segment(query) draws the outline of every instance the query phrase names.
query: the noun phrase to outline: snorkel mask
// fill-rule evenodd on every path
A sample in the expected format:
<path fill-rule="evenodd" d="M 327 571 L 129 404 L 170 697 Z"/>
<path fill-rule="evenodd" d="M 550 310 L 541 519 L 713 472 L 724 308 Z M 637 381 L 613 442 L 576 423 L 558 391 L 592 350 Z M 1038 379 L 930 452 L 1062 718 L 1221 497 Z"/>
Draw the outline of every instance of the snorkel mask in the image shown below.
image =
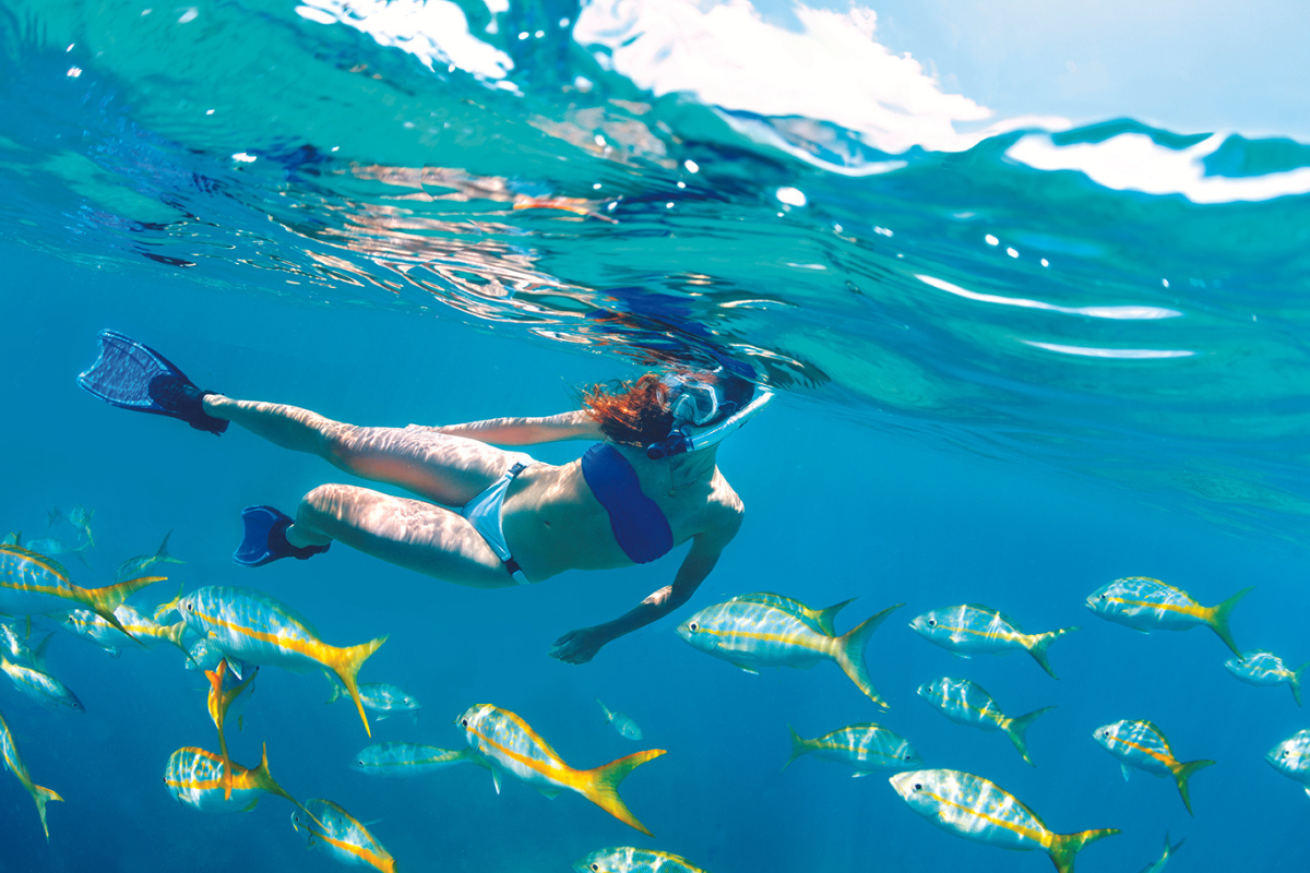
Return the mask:
<path fill-rule="evenodd" d="M 660 381 L 667 387 L 669 408 L 674 420 L 669 436 L 646 447 L 647 458 L 660 459 L 698 450 L 715 445 L 739 429 L 765 406 L 773 397 L 772 392 L 762 388 L 756 388 L 753 396 L 745 405 L 725 400 L 721 390 L 716 384 L 679 374 L 669 374 Z"/>

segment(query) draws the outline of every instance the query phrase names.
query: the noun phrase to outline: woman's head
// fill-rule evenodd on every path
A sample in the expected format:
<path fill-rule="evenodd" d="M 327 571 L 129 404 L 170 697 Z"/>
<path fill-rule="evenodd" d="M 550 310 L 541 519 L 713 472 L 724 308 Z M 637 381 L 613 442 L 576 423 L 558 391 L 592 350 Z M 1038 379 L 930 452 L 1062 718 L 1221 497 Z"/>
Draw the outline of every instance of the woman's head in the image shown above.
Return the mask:
<path fill-rule="evenodd" d="M 707 407 L 701 393 L 690 390 L 696 386 L 714 386 L 710 403 L 717 404 L 717 411 L 711 419 L 694 421 L 699 425 L 705 425 L 741 408 L 749 402 L 754 390 L 750 382 L 732 377 L 723 378 L 713 373 L 682 371 L 670 375 L 646 374 L 634 382 L 615 382 L 609 386 L 597 384 L 584 394 L 583 403 L 606 436 L 616 442 L 643 447 L 667 439 L 676 425 L 690 423 L 692 409 L 703 415 Z M 680 421 L 674 414 L 675 407 L 687 416 Z"/>

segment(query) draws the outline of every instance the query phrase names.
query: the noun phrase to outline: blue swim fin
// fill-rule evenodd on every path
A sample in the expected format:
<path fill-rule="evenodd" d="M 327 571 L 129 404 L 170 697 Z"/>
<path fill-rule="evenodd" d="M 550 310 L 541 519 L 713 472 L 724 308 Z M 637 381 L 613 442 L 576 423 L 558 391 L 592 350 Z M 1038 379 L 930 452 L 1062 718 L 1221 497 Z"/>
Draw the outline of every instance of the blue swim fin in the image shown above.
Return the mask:
<path fill-rule="evenodd" d="M 293 522 L 290 517 L 273 507 L 262 505 L 246 507 L 242 512 L 242 520 L 244 528 L 243 539 L 233 554 L 234 561 L 247 567 L 259 567 L 281 558 L 292 557 L 304 560 L 328 550 L 330 544 L 319 546 L 296 547 L 287 540 L 285 532 Z"/>
<path fill-rule="evenodd" d="M 219 435 L 227 429 L 229 422 L 209 415 L 204 411 L 203 398 L 208 392 L 201 391 L 175 366 L 155 350 L 114 331 L 104 329 L 99 335 L 101 345 L 99 357 L 90 368 L 78 376 L 78 384 L 86 391 L 112 405 L 131 410 L 167 416 L 185 421 L 193 428 Z"/>

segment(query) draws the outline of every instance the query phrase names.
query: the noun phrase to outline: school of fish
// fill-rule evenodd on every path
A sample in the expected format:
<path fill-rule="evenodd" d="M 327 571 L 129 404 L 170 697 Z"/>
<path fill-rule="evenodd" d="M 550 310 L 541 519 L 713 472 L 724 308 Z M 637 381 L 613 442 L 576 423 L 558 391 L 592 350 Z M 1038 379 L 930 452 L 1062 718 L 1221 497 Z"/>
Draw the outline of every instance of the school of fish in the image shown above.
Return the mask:
<path fill-rule="evenodd" d="M 106 586 L 86 588 L 73 583 L 55 554 L 75 554 L 84 564 L 94 543 L 88 509 L 69 512 L 49 511 L 49 525 L 70 524 L 79 536 L 74 547 L 52 537 L 25 541 L 19 532 L 0 543 L 0 669 L 18 692 L 51 712 L 82 712 L 80 699 L 46 667 L 46 651 L 55 637 L 73 637 L 117 657 L 123 652 L 164 647 L 182 652 L 181 665 L 204 676 L 217 750 L 180 746 L 163 765 L 163 782 L 170 796 L 197 813 L 239 813 L 251 810 L 268 794 L 291 803 L 291 825 L 309 845 L 338 862 L 393 873 L 399 865 L 366 824 L 329 799 L 298 800 L 271 775 L 267 741 L 259 764 L 250 769 L 229 757 L 226 735 L 233 723 L 243 730 L 244 709 L 262 668 L 321 673 L 329 680 L 330 702 L 349 696 L 369 738 L 373 720 L 404 715 L 416 726 L 420 702 L 398 685 L 358 681 L 361 669 L 387 636 L 341 646 L 324 641 L 306 617 L 262 590 L 216 584 L 185 591 L 151 609 L 127 601 L 165 578 L 159 570 L 182 562 L 168 552 L 168 536 L 155 552 L 124 560 Z M 1071 873 L 1078 852 L 1121 831 L 1113 826 L 1065 832 L 1053 830 L 1018 798 L 986 777 L 926 762 L 909 739 L 880 723 L 862 720 L 807 738 L 789 726 L 792 750 L 782 769 L 805 757 L 840 764 L 853 778 L 882 773 L 909 809 L 953 835 L 1012 850 L 1045 852 L 1060 873 Z M 574 768 L 522 716 L 492 703 L 468 704 L 452 722 L 466 744 L 454 750 L 416 742 L 383 742 L 363 747 L 348 767 L 374 779 L 428 777 L 464 763 L 486 769 L 497 794 L 510 776 L 550 798 L 573 792 L 649 838 L 653 834 L 619 795 L 619 785 L 639 767 L 668 753 L 656 747 Z M 753 674 L 770 667 L 808 668 L 824 661 L 834 662 L 867 702 L 830 675 L 813 678 L 850 697 L 852 712 L 888 705 L 873 685 L 866 654 L 870 637 L 902 603 L 884 607 L 840 634 L 835 620 L 851 599 L 820 610 L 774 592 L 750 592 L 701 608 L 676 626 L 676 634 L 691 647 Z M 1228 622 L 1250 587 L 1209 608 L 1181 589 L 1152 578 L 1127 576 L 1090 593 L 1084 606 L 1100 618 L 1144 633 L 1207 626 L 1233 654 L 1223 665 L 1241 682 L 1259 686 L 1288 685 L 1298 707 L 1304 665 L 1293 668 L 1269 650 L 1239 650 Z M 926 610 L 908 623 L 913 632 L 959 657 L 1025 651 L 1054 680 L 1048 648 L 1078 626 L 1028 633 L 1015 619 L 988 605 L 964 604 Z M 1093 740 L 1117 759 L 1125 780 L 1134 769 L 1173 779 L 1188 815 L 1194 814 L 1189 780 L 1214 760 L 1181 760 L 1157 723 L 1132 717 L 1088 729 Z M 943 676 L 919 683 L 916 694 L 956 725 L 1005 734 L 1024 762 L 1034 767 L 1026 733 L 1051 706 L 1012 716 L 973 679 Z M 706 873 L 687 859 L 664 850 L 614 845 L 572 862 L 577 873 Z M 33 800 L 41 827 L 50 840 L 47 803 L 65 798 L 36 782 L 20 754 L 9 724 L 0 713 L 0 753 L 7 769 Z M 1281 741 L 1264 756 L 1270 765 L 1310 793 L 1310 729 Z M 643 731 L 631 717 L 597 701 L 603 719 L 626 741 L 643 741 Z M 1163 853 L 1143 870 L 1160 872 L 1180 845 L 1165 835 Z"/>

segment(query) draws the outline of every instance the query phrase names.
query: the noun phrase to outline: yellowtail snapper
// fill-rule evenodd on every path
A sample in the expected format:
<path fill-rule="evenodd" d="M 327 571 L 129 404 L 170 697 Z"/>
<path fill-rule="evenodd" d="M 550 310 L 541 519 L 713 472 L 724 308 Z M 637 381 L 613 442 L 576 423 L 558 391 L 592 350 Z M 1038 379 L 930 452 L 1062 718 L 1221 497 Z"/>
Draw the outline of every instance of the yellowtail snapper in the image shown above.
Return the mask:
<path fill-rule="evenodd" d="M 64 568 L 51 558 L 15 545 L 0 545 L 0 613 L 11 616 L 58 612 L 83 608 L 93 611 L 119 630 L 128 633 L 113 611 L 130 596 L 149 585 L 166 580 L 160 576 L 144 576 L 100 588 L 86 589 L 71 583 Z"/>
<path fill-rule="evenodd" d="M 337 804 L 324 799 L 310 799 L 301 809 L 293 811 L 291 819 L 294 830 L 306 832 L 309 846 L 323 850 L 335 860 L 347 865 L 358 866 L 370 866 L 384 873 L 396 873 L 396 862 L 364 826 Z"/>
<path fill-rule="evenodd" d="M 228 774 L 233 772 L 232 763 L 226 746 L 224 726 L 228 709 L 235 700 L 248 690 L 253 690 L 253 682 L 258 668 L 252 669 L 247 677 L 234 683 L 227 681 L 230 676 L 226 659 L 220 661 L 216 671 L 205 671 L 210 684 L 207 700 L 208 711 L 218 732 L 221 758 Z M 225 798 L 230 798 L 231 788 L 230 784 L 225 787 Z"/>
<path fill-rule="evenodd" d="M 1170 857 L 1181 847 L 1185 840 L 1180 840 L 1178 843 L 1171 845 L 1168 833 L 1166 833 L 1165 837 L 1163 853 L 1160 857 L 1143 868 L 1139 873 L 1161 873 L 1165 868 Z"/>
<path fill-rule="evenodd" d="M 837 613 L 852 602 L 855 597 L 821 610 L 816 610 L 797 600 L 770 592 L 756 592 L 736 596 L 731 600 L 761 603 L 782 609 L 796 616 L 818 633 L 835 637 L 834 620 Z"/>
<path fill-rule="evenodd" d="M 65 708 L 78 712 L 83 712 L 84 708 L 77 696 L 59 680 L 40 669 L 31 666 L 15 663 L 0 654 L 0 670 L 6 674 L 17 690 L 41 705 L 54 709 Z"/>
<path fill-rule="evenodd" d="M 1026 731 L 1037 718 L 1056 707 L 1045 707 L 1015 718 L 1008 717 L 983 687 L 968 680 L 945 677 L 920 685 L 916 693 L 955 723 L 988 731 L 1004 730 L 1026 763 L 1035 766 L 1029 755 L 1026 742 Z"/>
<path fill-rule="evenodd" d="M 567 790 L 577 792 L 615 817 L 649 836 L 650 832 L 629 810 L 618 795 L 618 786 L 635 767 L 665 754 L 665 750 L 651 750 L 634 753 L 589 771 L 571 768 L 519 715 L 489 704 L 479 704 L 468 709 L 456 721 L 464 731 L 469 746 L 490 762 L 496 792 L 500 792 L 500 773 L 502 769 L 533 786 L 550 799 Z"/>
<path fill-rule="evenodd" d="M 180 621 L 170 625 L 163 625 L 144 615 L 128 604 L 121 604 L 113 610 L 118 624 L 112 624 L 102 616 L 90 610 L 73 610 L 64 615 L 63 622 L 70 633 L 102 648 L 112 656 L 117 657 L 122 647 L 137 644 L 146 648 L 151 648 L 160 642 L 167 642 L 188 653 L 182 638 L 186 628 L 184 623 Z"/>
<path fill-rule="evenodd" d="M 1277 745 L 1265 756 L 1268 763 L 1285 776 L 1302 784 L 1306 794 L 1310 797 L 1310 730 L 1302 730 Z"/>
<path fill-rule="evenodd" d="M 166 766 L 164 781 L 169 793 L 181 803 L 201 812 L 210 813 L 251 811 L 266 792 L 285 798 L 299 807 L 297 801 L 276 783 L 269 773 L 267 751 L 265 744 L 260 765 L 252 770 L 233 763 L 230 772 L 220 757 L 200 748 L 186 747 L 176 750 L 170 757 Z"/>
<path fill-rule="evenodd" d="M 162 563 L 181 564 L 185 562 L 172 556 L 168 551 L 168 543 L 171 536 L 171 530 L 164 538 L 157 550 L 154 554 L 134 557 L 123 562 L 116 571 L 115 582 L 121 582 L 139 575 L 151 567 Z"/>
<path fill-rule="evenodd" d="M 836 762 L 855 769 L 852 778 L 859 778 L 880 770 L 905 770 L 923 765 L 923 760 L 907 740 L 886 728 L 874 723 L 865 723 L 847 726 L 814 739 L 804 739 L 789 726 L 792 743 L 792 755 L 783 766 L 784 770 L 799 757 L 810 753 L 820 760 Z"/>
<path fill-rule="evenodd" d="M 34 783 L 19 753 L 11 731 L 2 714 L 0 714 L 0 754 L 6 767 L 20 782 L 33 798 L 47 839 L 50 840 L 46 814 L 46 804 L 51 800 L 63 802 L 63 798 L 52 790 Z"/>
<path fill-rule="evenodd" d="M 1298 706 L 1302 705 L 1300 689 L 1302 679 L 1306 669 L 1310 664 L 1304 664 L 1294 670 L 1288 668 L 1281 658 L 1268 651 L 1262 650 L 1245 652 L 1241 657 L 1232 658 L 1225 662 L 1225 666 L 1236 678 L 1245 683 L 1257 686 L 1267 686 L 1288 685 Z"/>
<path fill-rule="evenodd" d="M 1016 621 L 1004 614 L 987 606 L 972 604 L 949 607 L 924 613 L 913 620 L 909 626 L 927 640 L 961 657 L 984 653 L 1001 654 L 1018 650 L 1027 651 L 1052 678 L 1058 679 L 1049 663 L 1047 651 L 1050 644 L 1064 635 L 1079 630 L 1077 626 L 1036 634 L 1024 633 Z"/>
<path fill-rule="evenodd" d="M 397 686 L 386 683 L 363 683 L 358 685 L 358 693 L 365 709 L 374 713 L 379 721 L 384 720 L 392 715 L 404 713 L 414 714 L 421 708 L 421 704 L 416 698 Z M 332 689 L 331 697 L 324 703 L 331 704 L 338 700 L 345 689 L 333 674 L 326 674 Z"/>
<path fill-rule="evenodd" d="M 471 748 L 456 750 L 447 750 L 428 745 L 404 742 L 391 742 L 368 746 L 359 752 L 351 766 L 354 770 L 373 776 L 405 778 L 429 774 L 458 764 L 469 763 L 485 767 L 491 766 Z"/>
<path fill-rule="evenodd" d="M 680 856 L 661 851 L 629 847 L 614 847 L 595 851 L 573 864 L 574 873 L 708 873 Z"/>
<path fill-rule="evenodd" d="M 621 712 L 611 711 L 604 703 L 597 699 L 606 720 L 620 735 L 629 740 L 638 741 L 642 739 L 643 735 L 640 728 L 631 717 Z"/>
<path fill-rule="evenodd" d="M 1161 730 L 1151 722 L 1124 720 L 1095 729 L 1094 739 L 1121 762 L 1121 770 L 1126 781 L 1129 777 L 1130 766 L 1158 776 L 1171 776 L 1175 781 L 1181 797 L 1189 813 L 1193 813 L 1190 801 L 1189 779 L 1196 771 L 1215 764 L 1210 760 L 1180 762 L 1174 755 L 1167 739 Z"/>
<path fill-rule="evenodd" d="M 1229 625 L 1232 610 L 1254 587 L 1245 588 L 1216 606 L 1203 607 L 1186 592 L 1151 577 L 1125 577 L 1117 580 L 1092 593 L 1086 600 L 1087 608 L 1102 618 L 1147 633 L 1153 630 L 1183 631 L 1202 625 L 1210 627 L 1236 656 L 1242 655 L 1233 639 Z"/>
<path fill-rule="evenodd" d="M 836 638 L 817 631 L 798 616 L 776 606 L 751 601 L 733 600 L 702 609 L 677 628 L 678 635 L 695 648 L 733 664 L 748 672 L 757 672 L 758 668 L 788 666 L 805 669 L 825 659 L 835 661 L 864 694 L 884 708 L 888 708 L 872 685 L 865 662 L 864 655 L 869 638 L 891 612 L 904 604 L 897 604 L 881 611 L 844 635 Z"/>
<path fill-rule="evenodd" d="M 387 640 L 385 636 L 363 644 L 341 648 L 324 643 L 307 620 L 273 597 L 253 589 L 214 586 L 199 589 L 178 599 L 175 606 L 189 628 L 226 654 L 250 664 L 276 666 L 297 670 L 322 667 L 334 672 L 351 694 L 367 733 L 372 735 L 358 689 L 357 675 L 361 665 Z"/>
<path fill-rule="evenodd" d="M 1120 832 L 1116 829 L 1097 829 L 1068 834 L 1058 834 L 1051 831 L 1038 816 L 1012 795 L 987 779 L 959 771 L 940 769 L 900 773 L 890 778 L 892 786 L 911 808 L 937 826 L 962 837 L 1013 850 L 1025 851 L 1041 848 L 1047 853 L 1060 873 L 1073 873 L 1075 855 L 1089 844 Z"/>

